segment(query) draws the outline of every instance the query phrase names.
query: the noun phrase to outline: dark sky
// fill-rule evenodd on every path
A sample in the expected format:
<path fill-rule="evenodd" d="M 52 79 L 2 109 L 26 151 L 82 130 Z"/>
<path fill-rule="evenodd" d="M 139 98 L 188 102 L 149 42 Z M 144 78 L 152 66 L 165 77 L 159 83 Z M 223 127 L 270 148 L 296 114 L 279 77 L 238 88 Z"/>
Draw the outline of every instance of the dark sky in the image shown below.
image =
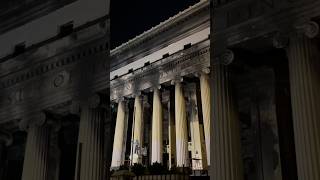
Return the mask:
<path fill-rule="evenodd" d="M 111 7 L 110 11 L 111 15 L 111 47 L 112 49 L 129 40 L 163 21 L 194 4 L 200 1 L 198 0 L 111 0 Z"/>

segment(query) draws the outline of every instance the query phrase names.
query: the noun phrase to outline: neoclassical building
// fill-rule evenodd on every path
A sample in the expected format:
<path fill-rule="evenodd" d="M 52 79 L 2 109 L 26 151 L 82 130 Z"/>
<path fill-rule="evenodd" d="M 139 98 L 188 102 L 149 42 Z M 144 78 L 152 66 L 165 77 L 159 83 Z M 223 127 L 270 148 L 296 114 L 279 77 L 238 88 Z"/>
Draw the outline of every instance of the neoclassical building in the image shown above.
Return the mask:
<path fill-rule="evenodd" d="M 240 0 L 236 1 L 202 1 L 111 51 L 110 95 L 111 99 L 111 121 L 115 123 L 115 127 L 111 169 L 116 169 L 125 164 L 131 166 L 137 162 L 146 166 L 158 162 L 169 167 L 189 167 L 194 170 L 208 170 L 211 179 L 235 180 L 244 179 L 252 180 L 263 179 L 291 180 L 296 179 L 319 179 L 320 165 L 319 146 L 320 142 L 319 125 L 319 90 L 320 86 L 319 75 L 319 25 L 320 5 L 318 1 L 307 1 Z"/>
<path fill-rule="evenodd" d="M 236 1 L 212 0 L 211 5 L 211 50 L 211 79 L 212 101 L 211 157 L 210 177 L 214 179 L 232 180 L 253 179 L 316 180 L 320 178 L 320 145 L 320 120 L 319 105 L 320 101 L 319 88 L 320 90 L 319 31 L 320 2 L 315 0 L 260 0 Z"/>
<path fill-rule="evenodd" d="M 158 162 L 170 170 L 191 169 L 190 176 L 208 176 L 215 180 L 320 180 L 320 85 L 319 36 L 320 0 L 207 0 L 201 1 L 113 50 L 109 50 L 109 11 L 106 0 L 88 4 L 86 0 L 47 1 L 26 1 L 20 10 L 19 18 L 10 18 L 18 4 L 6 4 L 1 12 L 0 33 L 0 180 L 63 180 L 67 179 L 84 180 L 109 179 L 111 173 L 126 166 L 132 167 L 137 163 L 147 167 Z M 73 7 L 83 14 L 71 14 Z"/>
<path fill-rule="evenodd" d="M 72 0 L 15 0 L 0 2 L 0 115 L 0 180 L 90 180 L 100 180 L 109 175 L 105 167 L 108 163 L 108 152 L 107 145 L 109 136 L 104 126 L 108 127 L 108 102 L 109 68 L 108 64 L 109 48 L 109 1 L 103 0 Z"/>
<path fill-rule="evenodd" d="M 190 167 L 194 170 L 206 170 L 210 162 L 210 113 L 211 109 L 209 76 L 210 70 L 210 12 L 209 1 L 201 1 L 122 45 L 112 50 L 110 54 L 111 63 L 110 76 L 111 119 L 115 122 L 114 137 L 111 169 L 117 169 L 122 165 L 128 165 L 141 164 L 146 166 L 155 163 L 161 163 L 169 168 L 176 167 Z"/>

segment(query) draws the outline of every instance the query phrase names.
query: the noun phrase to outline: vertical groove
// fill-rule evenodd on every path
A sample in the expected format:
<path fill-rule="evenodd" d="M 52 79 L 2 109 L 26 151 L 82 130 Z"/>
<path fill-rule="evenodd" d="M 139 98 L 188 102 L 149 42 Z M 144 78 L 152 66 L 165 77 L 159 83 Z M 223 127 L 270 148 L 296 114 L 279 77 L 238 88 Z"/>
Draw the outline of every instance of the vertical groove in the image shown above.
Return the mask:
<path fill-rule="evenodd" d="M 99 180 L 103 179 L 102 173 L 104 168 L 102 155 L 104 146 L 101 146 L 101 141 L 103 141 L 103 137 L 100 131 L 102 122 L 104 121 L 103 116 L 100 115 L 103 113 L 103 109 L 95 108 L 83 107 L 81 114 L 80 126 L 79 137 L 83 137 L 79 141 L 82 145 L 82 149 L 81 154 L 82 158 L 80 164 L 76 167 L 80 167 L 81 171 L 79 180 Z"/>
<path fill-rule="evenodd" d="M 158 89 L 156 87 L 154 90 L 153 103 L 152 122 L 152 153 L 151 164 L 156 162 L 161 163 L 162 163 L 163 141 L 162 140 L 162 126 L 163 120 L 161 99 L 160 98 L 160 93 Z"/>
<path fill-rule="evenodd" d="M 111 168 L 116 168 L 120 167 L 121 164 L 122 166 L 122 155 L 124 143 L 124 138 L 125 120 L 125 115 L 124 102 L 120 101 L 118 105 L 117 115 L 116 119 L 116 123 L 114 139 L 113 148 L 112 159 Z"/>
<path fill-rule="evenodd" d="M 176 130 L 176 149 L 177 163 L 177 167 L 188 167 L 189 165 L 188 150 L 188 141 L 186 111 L 185 106 L 186 106 L 181 85 L 182 84 L 178 81 L 175 85 L 175 110 Z"/>
<path fill-rule="evenodd" d="M 213 124 L 212 135 L 214 144 L 213 146 L 213 162 L 211 162 L 212 166 L 213 174 L 213 179 L 226 180 L 243 180 L 242 168 L 242 164 L 240 144 L 240 135 L 239 124 L 236 111 L 234 101 L 233 103 L 232 91 L 230 86 L 228 70 L 225 65 L 215 65 L 213 72 L 213 112 Z"/>
<path fill-rule="evenodd" d="M 34 127 L 30 128 L 28 132 L 26 148 L 25 155 L 24 166 L 23 171 L 22 180 L 45 180 L 47 179 L 48 153 L 49 143 L 48 145 L 49 134 L 49 130 L 44 126 L 40 126 L 42 127 Z"/>
<path fill-rule="evenodd" d="M 136 96 L 134 104 L 134 128 L 133 145 L 133 157 L 132 155 L 133 160 L 133 164 L 138 163 L 142 163 L 141 159 L 140 154 L 135 154 L 136 150 L 136 145 L 140 147 L 141 150 L 142 144 L 142 137 L 143 131 L 142 126 L 143 122 L 142 113 L 143 115 L 141 100 L 139 96 Z"/>
<path fill-rule="evenodd" d="M 297 35 L 291 38 L 290 44 L 287 50 L 289 62 L 290 83 L 294 126 L 296 151 L 297 159 L 298 177 L 302 180 L 316 180 L 320 179 L 320 134 L 319 130 L 320 126 L 319 121 L 320 117 L 320 113 L 319 109 L 320 105 L 320 97 L 319 93 L 320 89 L 320 71 L 319 50 L 316 43 L 316 40 L 309 39 L 305 37 Z"/>
<path fill-rule="evenodd" d="M 207 162 L 210 167 L 210 129 L 211 125 L 210 121 L 211 109 L 211 101 L 210 103 L 211 97 L 211 93 L 210 89 L 209 78 L 207 74 L 201 74 L 200 79 L 200 86 L 201 90 L 200 91 L 201 95 L 202 109 L 203 117 L 204 129 L 206 148 Z"/>
<path fill-rule="evenodd" d="M 190 98 L 191 101 L 190 106 L 189 108 L 191 112 L 190 127 L 191 136 L 192 146 L 192 158 L 198 159 L 200 160 L 192 160 L 192 169 L 195 170 L 201 170 L 204 168 L 204 164 L 205 160 L 203 160 L 203 150 L 205 149 L 202 149 L 202 139 L 200 131 L 200 126 L 199 119 L 197 111 L 198 107 L 197 101 L 196 90 L 196 86 L 190 86 L 191 91 Z"/>

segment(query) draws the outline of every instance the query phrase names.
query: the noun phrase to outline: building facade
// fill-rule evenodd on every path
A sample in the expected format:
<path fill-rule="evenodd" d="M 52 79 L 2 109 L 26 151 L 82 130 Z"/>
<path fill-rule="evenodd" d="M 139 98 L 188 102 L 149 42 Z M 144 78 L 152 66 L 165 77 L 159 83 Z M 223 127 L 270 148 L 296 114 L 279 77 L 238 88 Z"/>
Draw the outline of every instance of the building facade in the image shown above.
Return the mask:
<path fill-rule="evenodd" d="M 194 170 L 206 170 L 210 161 L 210 127 L 210 87 L 209 83 L 210 63 L 210 14 L 209 1 L 202 1 L 181 12 L 175 16 L 111 51 L 110 95 L 112 104 L 112 118 L 116 122 L 115 128 L 111 169 L 118 169 L 122 165 L 127 164 L 131 165 L 135 164 L 150 165 L 154 163 L 160 163 L 170 168 L 175 167 L 179 168 L 190 167 Z"/>
<path fill-rule="evenodd" d="M 316 180 L 320 179 L 320 91 L 319 30 L 320 2 L 316 0 L 233 0 L 201 1 L 113 50 L 109 50 L 109 16 L 108 1 L 92 3 L 90 7 L 84 0 L 55 2 L 51 1 L 27 1 L 18 20 L 8 18 L 20 1 L 16 0 L 16 4 L 6 4 L 7 10 L 1 14 L 0 41 L 0 106 L 0 179 L 49 180 L 65 179 L 90 180 L 109 179 L 111 173 L 127 166 L 132 167 L 136 164 L 151 166 L 158 163 L 169 169 L 191 169 L 190 175 L 209 175 L 211 179 L 228 180 Z M 83 12 L 87 11 L 93 16 L 82 19 L 80 14 L 68 15 L 70 8 L 79 8 Z M 51 21 L 57 11 L 62 14 L 57 21 Z M 40 31 L 46 26 L 53 31 Z"/>
<path fill-rule="evenodd" d="M 0 45 L 0 133 L 0 180 L 46 180 L 81 179 L 85 180 L 92 179 L 100 180 L 109 174 L 104 168 L 107 164 L 108 155 L 104 141 L 108 135 L 104 129 L 104 125 L 108 123 L 108 116 L 107 105 L 109 73 L 107 62 L 109 54 L 109 1 L 101 0 L 88 1 L 84 0 L 63 0 L 59 1 L 49 0 L 42 1 L 34 0 L 16 0 L 1 2 Z"/>

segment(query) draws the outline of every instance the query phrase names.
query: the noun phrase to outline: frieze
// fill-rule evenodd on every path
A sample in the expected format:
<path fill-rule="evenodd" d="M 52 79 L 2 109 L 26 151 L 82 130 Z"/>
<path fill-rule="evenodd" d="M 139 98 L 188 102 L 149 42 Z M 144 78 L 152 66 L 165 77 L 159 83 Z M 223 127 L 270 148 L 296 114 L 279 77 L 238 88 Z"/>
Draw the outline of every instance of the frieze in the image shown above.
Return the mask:
<path fill-rule="evenodd" d="M 241 0 L 236 0 L 217 6 L 214 15 L 214 25 L 212 43 L 221 43 L 228 47 L 235 45 L 248 40 L 263 36 L 267 36 L 276 32 L 280 31 L 285 34 L 291 33 L 299 28 L 295 23 L 297 20 L 312 19 L 320 16 L 320 1 L 314 0 Z M 303 30 L 309 31 L 311 37 L 314 33 L 314 26 L 301 26 Z"/>
<path fill-rule="evenodd" d="M 108 84 L 109 77 L 103 65 L 107 60 L 107 56 L 102 49 L 101 53 L 91 55 L 67 66 L 60 67 L 53 71 L 45 73 L 7 88 L 0 90 L 1 94 L 0 101 L 0 123 L 2 123 L 14 119 L 19 119 L 27 114 L 31 114 L 35 111 L 46 110 L 56 105 L 71 101 L 71 100 L 84 99 L 92 93 L 102 91 L 106 89 L 109 83 Z M 90 77 L 90 79 L 83 79 L 86 77 Z M 89 87 L 87 88 L 80 88 L 82 87 Z"/>
<path fill-rule="evenodd" d="M 137 70 L 116 79 L 112 80 L 110 84 L 111 94 L 111 100 L 115 100 L 121 97 L 128 96 L 132 95 L 135 92 L 144 90 L 150 88 L 159 86 L 159 85 L 170 81 L 179 77 L 194 73 L 197 73 L 210 66 L 209 47 L 209 41 L 206 41 L 195 45 L 189 49 L 183 50 L 172 55 L 168 57 L 155 62 L 146 67 Z"/>
<path fill-rule="evenodd" d="M 85 47 L 81 47 L 77 48 L 76 52 L 71 53 L 67 53 L 67 55 L 63 55 L 52 58 L 45 63 L 37 64 L 20 72 L 17 72 L 12 75 L 10 75 L 6 77 L 1 78 L 0 83 L 0 90 L 3 89 L 8 88 L 20 83 L 44 74 L 57 69 L 59 68 L 63 68 L 68 65 L 77 63 L 77 62 L 94 55 L 97 54 L 102 53 L 106 53 L 106 52 L 108 48 L 108 44 L 104 42 L 96 43 L 92 45 L 86 45 Z"/>

